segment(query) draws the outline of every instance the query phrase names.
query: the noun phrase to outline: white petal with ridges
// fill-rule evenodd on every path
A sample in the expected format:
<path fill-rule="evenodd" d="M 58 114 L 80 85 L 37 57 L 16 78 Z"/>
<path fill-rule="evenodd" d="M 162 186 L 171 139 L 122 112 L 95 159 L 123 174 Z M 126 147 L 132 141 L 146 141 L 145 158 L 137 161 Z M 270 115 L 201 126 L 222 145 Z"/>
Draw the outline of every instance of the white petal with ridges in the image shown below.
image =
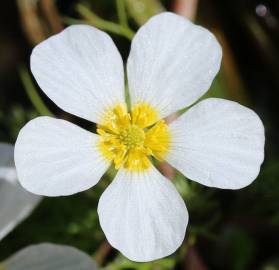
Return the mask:
<path fill-rule="evenodd" d="M 163 13 L 151 18 L 137 33 L 132 42 L 130 55 L 128 59 L 128 79 L 131 99 L 132 103 L 142 102 L 146 102 L 157 108 L 162 118 L 193 103 L 207 91 L 220 67 L 222 53 L 221 48 L 215 37 L 207 30 L 190 22 L 186 18 L 170 13 Z"/>
<path fill-rule="evenodd" d="M 184 202 L 171 182 L 163 176 L 153 167 L 147 171 L 138 173 L 126 171 L 122 169 L 117 173 L 116 177 L 110 185 L 101 196 L 98 207 L 98 212 L 101 226 L 110 244 L 120 251 L 131 260 L 142 262 L 149 261 L 164 257 L 173 253 L 181 244 L 184 238 L 186 228 L 188 221 L 188 213 Z"/>
<path fill-rule="evenodd" d="M 47 243 L 43 243 L 26 247 L 10 257 L 3 264 L 4 270 L 71 270 L 96 270 L 97 268 L 96 264 L 88 255 L 81 251 L 73 247 L 62 245 L 51 244 Z"/>
<path fill-rule="evenodd" d="M 41 197 L 35 195 L 28 192 L 24 190 L 18 182 L 14 165 L 14 147 L 10 144 L 0 143 L 0 207 L 0 240 L 13 230 L 20 222 L 30 215 L 30 214 L 40 201 Z"/>
<path fill-rule="evenodd" d="M 124 102 L 124 82 L 123 63 L 120 55 L 111 38 L 105 33 L 93 27 L 86 25 L 74 25 L 67 28 L 60 33 L 49 38 L 38 45 L 34 49 L 31 56 L 31 69 L 34 76 L 39 85 L 46 95 L 56 103 L 59 107 L 68 112 L 93 122 L 99 122 L 103 112 L 107 107 L 112 106 L 119 102 Z"/>
<path fill-rule="evenodd" d="M 264 158 L 264 144 L 265 138 L 263 125 L 259 117 L 251 110 L 235 102 L 222 99 L 210 98 L 202 101 L 195 105 L 171 124 L 170 129 L 172 136 L 172 142 L 171 149 L 166 159 L 171 164 L 189 178 L 207 186 L 230 189 L 236 189 L 244 187 L 250 184 L 257 176 Z"/>
<path fill-rule="evenodd" d="M 51 196 L 69 195 L 75 193 L 88 189 L 96 184 L 109 166 L 108 162 L 104 160 L 97 148 L 98 135 L 89 132 L 69 122 L 48 117 L 38 117 L 25 125 L 20 132 L 17 139 L 15 147 L 15 162 L 19 180 L 23 187 L 36 194 Z"/>

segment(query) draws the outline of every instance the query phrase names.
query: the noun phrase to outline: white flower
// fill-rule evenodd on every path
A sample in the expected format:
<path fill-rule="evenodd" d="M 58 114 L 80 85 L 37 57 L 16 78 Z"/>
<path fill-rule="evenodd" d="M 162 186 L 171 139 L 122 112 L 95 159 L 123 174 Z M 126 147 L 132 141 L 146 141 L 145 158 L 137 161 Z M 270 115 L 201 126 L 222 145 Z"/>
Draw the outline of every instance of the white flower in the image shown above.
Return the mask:
<path fill-rule="evenodd" d="M 125 104 L 123 64 L 119 53 L 108 35 L 90 26 L 80 25 L 73 26 L 39 44 L 33 51 L 31 58 L 31 69 L 42 90 L 63 110 L 98 124 L 98 135 L 88 132 L 66 121 L 47 117 L 39 117 L 29 122 L 21 131 L 16 142 L 15 159 L 19 178 L 23 186 L 32 192 L 49 196 L 70 195 L 87 189 L 95 185 L 112 163 L 119 170 L 115 178 L 100 198 L 98 209 L 101 226 L 109 242 L 131 260 L 140 261 L 149 261 L 166 256 L 174 252 L 183 241 L 188 220 L 188 215 L 184 202 L 170 181 L 160 174 L 151 162 L 151 158 L 167 161 L 189 178 L 205 185 L 222 188 L 235 189 L 248 185 L 257 177 L 264 154 L 264 129 L 261 121 L 253 111 L 234 102 L 215 98 L 206 99 L 193 106 L 169 126 L 161 119 L 176 111 L 192 104 L 206 92 L 219 69 L 222 55 L 220 46 L 213 35 L 205 29 L 192 23 L 181 17 L 170 13 L 163 13 L 152 18 L 141 28 L 133 39 L 127 66 L 128 82 L 132 107 L 128 112 Z"/>
<path fill-rule="evenodd" d="M 28 192 L 22 188 L 18 182 L 15 168 L 14 163 L 14 147 L 10 144 L 4 143 L 0 143 L 0 241 L 9 233 L 22 221 L 29 216 L 35 207 L 37 206 L 41 199 L 40 196 L 35 195 Z"/>
<path fill-rule="evenodd" d="M 44 244 L 40 244 L 29 246 L 19 251 L 6 260 L 2 263 L 0 263 L 0 269 L 11 270 L 55 270 L 53 269 L 60 270 L 64 269 L 71 270 L 96 270 L 97 268 L 96 263 L 86 254 L 75 248 L 69 246 L 59 245 L 47 243 L 42 243 Z"/>

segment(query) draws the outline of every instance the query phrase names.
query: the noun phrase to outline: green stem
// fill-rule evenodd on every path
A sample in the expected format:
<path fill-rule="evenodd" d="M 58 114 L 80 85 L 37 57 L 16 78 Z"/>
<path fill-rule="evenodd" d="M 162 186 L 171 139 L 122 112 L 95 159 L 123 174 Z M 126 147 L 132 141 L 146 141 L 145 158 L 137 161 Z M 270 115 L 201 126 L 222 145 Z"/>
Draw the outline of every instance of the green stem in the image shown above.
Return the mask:
<path fill-rule="evenodd" d="M 88 8 L 84 5 L 78 4 L 77 6 L 77 10 L 83 18 L 85 18 L 87 23 L 91 24 L 100 29 L 113 33 L 124 36 L 130 40 L 134 37 L 134 32 L 130 29 L 121 25 L 108 21 L 105 20 L 101 18 L 95 14 Z"/>
<path fill-rule="evenodd" d="M 128 21 L 125 8 L 125 0 L 116 0 L 117 12 L 120 24 L 121 25 L 124 27 L 129 28 L 128 23 Z"/>
<path fill-rule="evenodd" d="M 66 17 L 62 17 L 63 24 L 64 22 L 67 25 L 82 24 L 87 24 L 89 23 L 85 20 L 73 18 L 65 16 Z"/>
<path fill-rule="evenodd" d="M 129 84 L 125 83 L 125 99 L 127 106 L 128 111 L 130 112 L 131 110 L 131 103 L 130 94 L 129 90 L 128 85 Z"/>
<path fill-rule="evenodd" d="M 52 116 L 53 115 L 46 106 L 37 92 L 36 88 L 34 86 L 30 75 L 26 68 L 23 66 L 22 65 L 19 69 L 19 74 L 23 84 L 25 90 L 31 102 L 39 114 L 42 115 Z"/>

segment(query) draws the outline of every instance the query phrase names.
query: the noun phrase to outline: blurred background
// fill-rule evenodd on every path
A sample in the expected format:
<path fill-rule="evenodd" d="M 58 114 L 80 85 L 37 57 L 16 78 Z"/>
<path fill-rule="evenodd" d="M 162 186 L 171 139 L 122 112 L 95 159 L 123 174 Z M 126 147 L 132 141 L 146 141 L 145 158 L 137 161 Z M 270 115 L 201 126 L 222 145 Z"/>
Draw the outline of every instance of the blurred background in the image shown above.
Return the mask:
<path fill-rule="evenodd" d="M 53 114 L 61 118 L 67 119 L 90 129 L 89 124 L 58 109 L 38 88 L 29 70 L 29 59 L 32 48 L 37 44 L 70 24 L 83 23 L 91 24 L 110 33 L 125 60 L 128 56 L 132 31 L 136 31 L 149 17 L 164 10 L 169 10 L 182 15 L 209 29 L 215 34 L 222 46 L 224 55 L 221 70 L 206 97 L 210 96 L 227 98 L 241 103 L 256 111 L 264 123 L 266 130 L 266 156 L 259 178 L 248 187 L 238 191 L 230 191 L 208 188 L 188 180 L 165 165 L 161 165 L 161 171 L 172 176 L 174 183 L 185 200 L 190 217 L 186 238 L 181 248 L 173 255 L 155 262 L 142 264 L 130 262 L 108 244 L 100 227 L 96 210 L 100 195 L 110 181 L 110 173 L 93 189 L 73 196 L 58 198 L 45 198 L 29 217 L 0 242 L 0 261 L 27 245 L 43 242 L 51 242 L 75 246 L 93 257 L 102 269 L 127 269 L 158 270 L 171 269 L 202 270 L 212 269 L 239 270 L 248 269 L 279 270 L 279 93 L 279 1 L 275 0 L 107 0 L 11 0 L 1 2 L 0 17 L 0 142 L 15 142 L 19 129 L 28 121 L 36 116 Z M 123 11 L 127 14 L 129 27 L 122 26 L 119 20 Z"/>

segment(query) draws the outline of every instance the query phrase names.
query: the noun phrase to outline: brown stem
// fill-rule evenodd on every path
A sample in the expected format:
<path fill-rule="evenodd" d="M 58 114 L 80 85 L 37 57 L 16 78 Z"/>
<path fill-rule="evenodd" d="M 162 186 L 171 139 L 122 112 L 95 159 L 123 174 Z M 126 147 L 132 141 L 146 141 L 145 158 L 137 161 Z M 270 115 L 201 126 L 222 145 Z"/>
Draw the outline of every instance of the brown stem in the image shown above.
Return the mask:
<path fill-rule="evenodd" d="M 209 270 L 200 256 L 195 246 L 191 245 L 189 247 L 184 261 L 183 264 L 187 270 Z"/>
<path fill-rule="evenodd" d="M 195 20 L 198 6 L 198 0 L 178 0 L 174 1 L 173 11 L 178 14 L 184 16 L 189 19 L 191 20 Z"/>
<path fill-rule="evenodd" d="M 17 2 L 21 20 L 23 29 L 28 39 L 32 45 L 36 45 L 47 37 L 44 26 L 42 22 L 38 13 L 38 8 L 37 3 L 36 1 L 28 0 L 18 0 Z"/>
<path fill-rule="evenodd" d="M 60 16 L 56 7 L 55 2 L 54 0 L 41 0 L 40 2 L 42 10 L 42 11 L 44 14 L 45 18 L 49 25 L 51 32 L 52 33 L 56 33 L 60 32 L 63 28 L 63 24 Z"/>
<path fill-rule="evenodd" d="M 100 246 L 96 252 L 94 256 L 94 258 L 98 264 L 98 265 L 102 265 L 104 262 L 106 258 L 112 249 L 111 245 L 109 244 L 107 240 L 104 240 L 104 241 Z"/>

